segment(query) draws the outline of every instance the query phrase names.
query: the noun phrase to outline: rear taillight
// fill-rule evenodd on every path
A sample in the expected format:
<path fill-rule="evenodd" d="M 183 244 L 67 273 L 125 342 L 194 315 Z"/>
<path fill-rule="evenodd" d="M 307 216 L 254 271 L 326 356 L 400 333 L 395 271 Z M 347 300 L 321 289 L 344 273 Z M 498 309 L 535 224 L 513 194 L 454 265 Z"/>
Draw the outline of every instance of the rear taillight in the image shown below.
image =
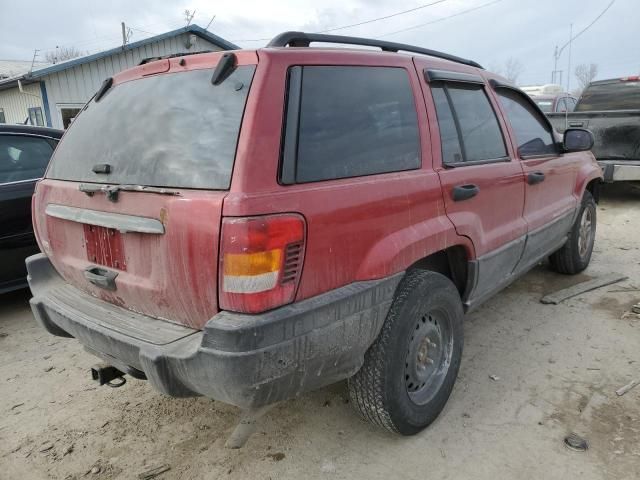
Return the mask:
<path fill-rule="evenodd" d="M 224 218 L 222 222 L 220 253 L 219 282 L 219 306 L 223 310 L 247 313 L 259 313 L 292 302 L 294 299 L 302 267 L 304 250 L 305 222 L 301 216 L 293 214 L 240 218 Z"/>

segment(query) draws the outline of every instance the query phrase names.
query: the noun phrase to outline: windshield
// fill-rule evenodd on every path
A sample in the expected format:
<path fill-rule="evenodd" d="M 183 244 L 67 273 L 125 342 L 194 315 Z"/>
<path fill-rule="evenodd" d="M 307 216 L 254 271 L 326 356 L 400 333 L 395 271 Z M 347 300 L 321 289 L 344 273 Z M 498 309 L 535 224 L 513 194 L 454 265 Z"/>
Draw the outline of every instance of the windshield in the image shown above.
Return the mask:
<path fill-rule="evenodd" d="M 545 113 L 547 113 L 552 112 L 553 102 L 552 100 L 535 100 L 535 102 L 541 110 Z"/>
<path fill-rule="evenodd" d="M 601 84 L 590 85 L 583 93 L 576 107 L 575 111 L 596 111 L 619 110 L 640 109 L 640 82 L 636 81 L 620 81 Z"/>
<path fill-rule="evenodd" d="M 159 75 L 122 83 L 112 88 L 97 102 L 91 101 L 74 121 L 57 148 L 47 174 L 48 178 L 76 181 L 117 184 L 132 184 L 148 186 L 217 189 L 229 189 L 239 131 L 245 104 L 255 66 L 239 66 L 221 85 L 215 86 L 210 82 L 214 70 L 209 69 Z M 92 167 L 106 163 L 111 173 L 93 173 Z"/>

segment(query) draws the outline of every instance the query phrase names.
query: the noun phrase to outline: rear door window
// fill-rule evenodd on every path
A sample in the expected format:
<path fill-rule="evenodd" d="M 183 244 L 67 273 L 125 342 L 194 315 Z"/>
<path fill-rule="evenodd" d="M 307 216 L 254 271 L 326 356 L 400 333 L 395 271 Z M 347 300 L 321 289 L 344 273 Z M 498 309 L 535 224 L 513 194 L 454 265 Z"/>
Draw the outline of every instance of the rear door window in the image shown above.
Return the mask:
<path fill-rule="evenodd" d="M 518 154 L 522 157 L 540 155 L 557 155 L 557 146 L 550 125 L 542 113 L 536 108 L 531 103 L 524 95 L 511 89 L 502 88 L 497 90 L 498 96 L 516 137 L 518 148 Z"/>
<path fill-rule="evenodd" d="M 0 183 L 7 183 L 38 179 L 42 177 L 45 171 L 53 150 L 49 142 L 45 138 L 17 135 L 0 135 Z"/>
<path fill-rule="evenodd" d="M 401 68 L 386 67 L 334 66 L 307 66 L 292 68 L 290 72 L 288 116 L 288 122 L 297 122 L 297 129 L 288 124 L 286 130 L 282 183 L 302 183 L 416 169 L 420 167 L 420 146 L 416 106 L 407 71 Z M 298 109 L 299 113 L 297 117 L 290 115 L 292 109 Z"/>
<path fill-rule="evenodd" d="M 216 86 L 211 83 L 213 69 L 207 69 L 157 75 L 116 85 L 106 92 L 98 102 L 92 100 L 70 125 L 53 158 L 47 177 L 57 179 L 101 183 L 225 190 L 229 187 L 243 113 L 255 66 L 238 66 L 225 81 Z M 97 175 L 91 169 L 98 164 L 109 164 L 111 173 Z"/>
<path fill-rule="evenodd" d="M 491 105 L 482 85 L 471 85 L 451 83 L 447 83 L 437 86 L 432 86 L 432 92 L 436 106 L 442 146 L 443 163 L 447 165 L 470 162 L 501 161 L 508 158 L 503 135 L 495 113 Z"/>

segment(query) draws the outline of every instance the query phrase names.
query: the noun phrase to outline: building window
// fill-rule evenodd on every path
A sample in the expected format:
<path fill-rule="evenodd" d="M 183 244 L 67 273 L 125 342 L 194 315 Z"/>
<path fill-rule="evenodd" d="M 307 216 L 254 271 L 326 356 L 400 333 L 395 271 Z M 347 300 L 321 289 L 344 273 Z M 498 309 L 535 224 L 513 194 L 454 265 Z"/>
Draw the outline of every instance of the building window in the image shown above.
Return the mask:
<path fill-rule="evenodd" d="M 28 109 L 29 116 L 29 120 L 31 125 L 44 126 L 44 120 L 42 112 L 42 109 L 39 107 L 33 107 Z"/>
<path fill-rule="evenodd" d="M 64 129 L 67 129 L 72 122 L 75 118 L 80 112 L 82 108 L 61 108 L 60 110 Z"/>
<path fill-rule="evenodd" d="M 0 123 L 6 123 L 6 120 L 4 110 L 0 108 Z"/>

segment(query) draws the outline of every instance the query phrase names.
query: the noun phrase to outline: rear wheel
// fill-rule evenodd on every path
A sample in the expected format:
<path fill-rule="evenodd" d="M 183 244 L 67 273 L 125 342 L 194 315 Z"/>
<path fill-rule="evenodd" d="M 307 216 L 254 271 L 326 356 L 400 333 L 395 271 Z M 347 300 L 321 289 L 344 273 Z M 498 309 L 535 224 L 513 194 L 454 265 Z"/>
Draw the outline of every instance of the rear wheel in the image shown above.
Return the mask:
<path fill-rule="evenodd" d="M 385 429 L 405 435 L 411 435 L 417 433 L 434 421 L 448 400 L 459 369 L 463 343 L 463 312 L 459 294 L 452 282 L 443 275 L 431 271 L 417 270 L 408 273 L 399 286 L 393 302 L 378 338 L 366 353 L 363 367 L 349 381 L 350 401 L 366 420 Z"/>
<path fill-rule="evenodd" d="M 576 274 L 586 269 L 590 262 L 595 239 L 596 227 L 596 204 L 593 197 L 589 191 L 585 191 L 578 215 L 572 228 L 568 235 L 568 239 L 564 246 L 549 257 L 550 262 L 552 269 L 560 273 L 567 274 Z"/>

